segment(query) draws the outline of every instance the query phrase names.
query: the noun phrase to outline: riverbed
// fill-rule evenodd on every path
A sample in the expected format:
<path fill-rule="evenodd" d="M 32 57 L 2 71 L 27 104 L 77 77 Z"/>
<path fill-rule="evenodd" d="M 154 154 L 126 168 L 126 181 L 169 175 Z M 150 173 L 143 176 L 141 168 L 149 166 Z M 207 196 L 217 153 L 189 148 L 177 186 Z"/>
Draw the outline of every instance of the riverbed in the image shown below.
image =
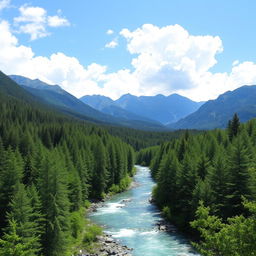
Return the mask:
<path fill-rule="evenodd" d="M 104 226 L 104 232 L 119 240 L 121 244 L 128 246 L 129 248 L 133 248 L 132 255 L 137 256 L 198 256 L 199 254 L 195 253 L 190 245 L 189 241 L 177 231 L 173 230 L 170 232 L 160 231 L 157 226 L 157 225 L 162 219 L 160 212 L 154 205 L 150 204 L 149 200 L 151 196 L 152 189 L 155 184 L 150 175 L 150 170 L 146 167 L 136 166 L 137 172 L 134 178 L 135 183 L 139 185 L 127 191 L 113 196 L 110 200 L 106 201 L 102 207 L 98 208 L 96 212 L 91 213 L 89 217 L 94 223 Z"/>

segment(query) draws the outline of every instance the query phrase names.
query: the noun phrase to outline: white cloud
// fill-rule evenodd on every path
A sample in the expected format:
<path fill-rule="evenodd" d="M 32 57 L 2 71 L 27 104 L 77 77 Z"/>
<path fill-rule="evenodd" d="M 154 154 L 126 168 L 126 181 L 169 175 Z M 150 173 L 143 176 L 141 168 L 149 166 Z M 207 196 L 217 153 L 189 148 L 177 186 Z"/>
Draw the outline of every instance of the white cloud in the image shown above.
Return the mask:
<path fill-rule="evenodd" d="M 31 40 L 35 40 L 47 36 L 51 34 L 47 31 L 47 27 L 52 27 L 69 26 L 70 24 L 68 20 L 67 19 L 60 16 L 60 12 L 59 10 L 58 15 L 50 16 L 47 15 L 47 11 L 43 8 L 24 5 L 19 8 L 20 14 L 20 16 L 14 18 L 14 23 L 17 28 L 18 28 L 17 32 L 22 33 L 29 34 Z"/>
<path fill-rule="evenodd" d="M 130 53 L 138 55 L 132 60 L 132 64 L 135 69 L 134 73 L 138 78 L 142 86 L 145 90 L 153 87 L 157 87 L 159 92 L 169 93 L 176 90 L 181 89 L 185 90 L 196 87 L 200 76 L 204 74 L 210 68 L 216 64 L 215 56 L 223 50 L 222 43 L 219 37 L 207 36 L 192 36 L 184 28 L 179 25 L 168 26 L 160 28 L 150 24 L 146 24 L 132 32 L 127 29 L 123 29 L 120 33 L 128 42 L 127 48 Z"/>
<path fill-rule="evenodd" d="M 239 62 L 240 61 L 236 60 L 234 62 L 233 60 L 232 66 L 235 66 L 239 64 Z"/>
<path fill-rule="evenodd" d="M 93 63 L 86 67 L 81 64 L 78 59 L 66 55 L 60 52 L 54 53 L 50 57 L 36 56 L 31 47 L 20 45 L 17 39 L 11 32 L 9 23 L 5 21 L 0 21 L 0 70 L 8 74 L 12 74 L 23 75 L 33 79 L 38 78 L 46 82 L 53 84 L 58 84 L 71 93 L 78 97 L 88 94 L 101 94 L 111 97 L 115 99 L 126 93 L 130 93 L 136 95 L 154 95 L 160 93 L 167 95 L 176 92 L 184 95 L 196 100 L 205 100 L 213 98 L 226 91 L 234 89 L 245 84 L 251 85 L 256 83 L 256 64 L 252 62 L 235 63 L 230 73 L 213 73 L 208 70 L 216 64 L 216 55 L 223 50 L 222 43 L 219 37 L 207 36 L 194 36 L 189 34 L 185 29 L 178 25 L 164 27 L 160 28 L 152 25 L 145 25 L 134 31 L 130 31 L 126 29 L 121 31 L 121 35 L 127 40 L 127 49 L 133 56 L 132 65 L 133 69 L 122 69 L 112 73 L 109 73 L 106 66 Z M 43 19 L 44 14 L 38 10 L 42 17 L 35 17 L 29 12 L 22 18 L 28 20 Z"/>
<path fill-rule="evenodd" d="M 111 29 L 110 29 L 109 30 L 108 29 L 106 33 L 107 35 L 111 35 L 115 32 Z"/>
<path fill-rule="evenodd" d="M 107 48 L 116 48 L 118 45 L 118 40 L 116 37 L 115 39 L 111 41 L 104 46 Z"/>
<path fill-rule="evenodd" d="M 56 15 L 54 16 L 49 16 L 48 19 L 48 26 L 53 27 L 69 26 L 70 26 L 70 24 L 68 20 L 66 18 L 60 17 Z"/>
<path fill-rule="evenodd" d="M 9 7 L 10 3 L 10 0 L 1 0 L 0 3 L 0 11 L 8 7 Z"/>
<path fill-rule="evenodd" d="M 46 10 L 40 7 L 32 7 L 28 6 L 24 5 L 26 6 L 22 6 L 19 8 L 20 14 L 20 16 L 14 18 L 14 21 L 18 23 L 23 22 L 40 23 L 45 23 L 46 19 L 46 14 L 47 14 Z"/>

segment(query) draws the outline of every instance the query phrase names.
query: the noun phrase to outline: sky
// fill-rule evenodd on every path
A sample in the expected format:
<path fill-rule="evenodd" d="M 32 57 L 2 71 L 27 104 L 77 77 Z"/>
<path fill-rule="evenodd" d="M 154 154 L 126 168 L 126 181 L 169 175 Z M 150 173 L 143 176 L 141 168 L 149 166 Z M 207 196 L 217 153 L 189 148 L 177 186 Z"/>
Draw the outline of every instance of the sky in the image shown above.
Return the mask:
<path fill-rule="evenodd" d="M 160 94 L 167 95 L 177 93 L 197 101 L 203 101 L 216 98 L 220 94 L 229 90 L 233 90 L 243 85 L 251 85 L 256 84 L 256 19 L 254 18 L 256 9 L 256 1 L 252 0 L 208 0 L 107 0 L 43 0 L 0 0 L 0 70 L 7 74 L 22 75 L 32 79 L 39 79 L 50 84 L 57 84 L 78 98 L 85 95 L 100 94 L 116 99 L 124 94 L 143 95 L 150 96 Z"/>

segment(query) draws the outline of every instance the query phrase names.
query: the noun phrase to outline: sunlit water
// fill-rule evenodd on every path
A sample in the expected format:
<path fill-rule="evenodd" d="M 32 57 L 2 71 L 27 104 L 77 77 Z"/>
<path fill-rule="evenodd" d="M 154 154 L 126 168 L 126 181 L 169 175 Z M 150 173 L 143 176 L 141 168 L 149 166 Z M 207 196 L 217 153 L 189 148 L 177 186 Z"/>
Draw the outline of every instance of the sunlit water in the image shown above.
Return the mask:
<path fill-rule="evenodd" d="M 134 249 L 132 253 L 135 256 L 194 256 L 198 255 L 192 249 L 188 241 L 181 235 L 176 232 L 169 233 L 157 230 L 156 224 L 161 218 L 159 210 L 148 202 L 151 195 L 151 190 L 155 183 L 151 180 L 149 169 L 146 167 L 136 166 L 137 170 L 137 174 L 135 176 L 135 182 L 140 184 L 130 190 L 114 196 L 111 200 L 106 201 L 106 204 L 96 212 L 91 214 L 90 218 L 96 223 L 104 226 L 104 229 L 106 233 L 110 234 L 124 245 Z"/>

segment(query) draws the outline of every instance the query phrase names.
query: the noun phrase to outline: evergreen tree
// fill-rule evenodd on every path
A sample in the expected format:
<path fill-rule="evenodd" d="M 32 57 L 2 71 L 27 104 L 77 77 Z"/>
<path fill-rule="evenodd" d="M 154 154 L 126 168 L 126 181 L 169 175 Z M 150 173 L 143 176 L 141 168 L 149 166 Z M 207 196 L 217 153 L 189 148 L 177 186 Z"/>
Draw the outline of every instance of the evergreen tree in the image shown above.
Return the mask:
<path fill-rule="evenodd" d="M 228 133 L 230 140 L 231 140 L 238 135 L 240 125 L 240 121 L 238 116 L 237 113 L 235 113 L 232 120 L 228 122 Z"/>
<path fill-rule="evenodd" d="M 179 219 L 178 221 L 180 226 L 184 226 L 185 225 L 191 220 L 192 220 L 193 215 L 192 208 L 192 200 L 191 202 L 193 192 L 196 186 L 199 179 L 196 168 L 196 162 L 192 159 L 191 158 L 188 153 L 185 153 L 184 158 L 182 165 L 181 171 L 178 177 L 178 191 L 177 189 L 178 196 L 178 200 L 176 204 L 177 210 L 178 210 L 180 214 Z"/>
<path fill-rule="evenodd" d="M 92 186 L 93 196 L 98 199 L 102 198 L 103 194 L 105 191 L 106 186 L 107 182 L 106 177 L 107 179 L 107 169 L 106 154 L 105 149 L 102 142 L 99 140 L 97 140 L 94 146 L 93 152 L 95 157 L 93 174 L 92 181 Z"/>
<path fill-rule="evenodd" d="M 44 232 L 44 228 L 45 218 L 43 214 L 42 213 L 42 203 L 37 190 L 33 183 L 32 185 L 27 188 L 27 193 L 30 200 L 30 202 L 32 209 L 32 214 L 30 218 L 30 219 L 36 226 L 36 235 L 39 239 L 39 240 L 42 245 L 42 236 Z"/>
<path fill-rule="evenodd" d="M 16 225 L 15 230 L 18 237 L 20 237 L 20 242 L 29 246 L 30 251 L 34 253 L 30 255 L 37 255 L 40 250 L 39 235 L 39 224 L 34 218 L 33 208 L 32 207 L 23 184 L 17 184 L 16 192 L 15 193 L 10 205 L 10 212 L 8 212 L 7 217 L 8 221 L 10 224 L 14 221 Z M 7 228 L 7 233 L 12 234 L 14 231 L 12 226 Z"/>
<path fill-rule="evenodd" d="M 172 150 L 170 153 L 165 155 L 161 162 L 158 177 L 157 176 L 158 183 L 156 193 L 155 195 L 158 203 L 162 206 L 169 205 L 172 207 L 175 202 L 176 202 L 177 194 L 177 176 L 180 171 L 180 168 L 178 160 L 174 152 Z"/>
<path fill-rule="evenodd" d="M 40 196 L 42 200 L 42 207 L 43 213 L 45 217 L 45 224 L 43 237 L 43 254 L 50 256 L 57 256 L 62 254 L 65 255 L 67 250 L 69 238 L 69 208 L 70 206 L 68 198 L 67 181 L 67 174 L 60 158 L 60 156 L 55 156 L 54 151 L 46 155 L 48 156 L 44 159 L 42 168 L 40 171 Z"/>
<path fill-rule="evenodd" d="M 37 170 L 34 157 L 32 153 L 30 153 L 24 157 L 25 161 L 24 165 L 23 180 L 24 184 L 28 185 L 32 185 L 30 184 L 35 183 L 38 177 L 38 170 Z"/>
<path fill-rule="evenodd" d="M 7 211 L 10 211 L 10 203 L 15 191 L 17 185 L 20 181 L 22 176 L 22 167 L 17 159 L 16 154 L 9 148 L 8 150 L 4 152 L 2 158 L 2 162 L 0 166 L 0 231 L 2 231 L 1 229 L 6 226 L 7 221 L 6 219 L 6 215 Z"/>
<path fill-rule="evenodd" d="M 200 156 L 198 164 L 197 169 L 198 174 L 201 179 L 204 180 L 205 176 L 208 174 L 210 165 L 208 158 L 204 155 L 206 154 L 201 154 L 201 156 Z"/>
<path fill-rule="evenodd" d="M 227 202 L 226 205 L 228 216 L 232 216 L 240 214 L 243 212 L 242 199 L 243 196 L 248 198 L 250 194 L 250 190 L 249 181 L 250 177 L 249 172 L 249 167 L 250 161 L 246 147 L 242 143 L 239 137 L 234 143 L 233 147 L 231 149 L 229 160 L 228 177 L 227 190 L 227 194 L 226 198 Z"/>
<path fill-rule="evenodd" d="M 81 181 L 77 172 L 74 168 L 69 175 L 69 180 L 68 187 L 70 206 L 70 210 L 71 212 L 78 211 L 82 205 L 82 188 Z"/>
<path fill-rule="evenodd" d="M 17 234 L 17 225 L 15 221 L 13 220 L 9 220 L 8 225 L 8 232 L 3 235 L 2 239 L 0 239 L 0 256 L 35 256 L 36 254 L 35 250 L 31 247 L 34 241 L 24 242 L 22 237 Z"/>
<path fill-rule="evenodd" d="M 213 211 L 213 213 L 221 217 L 225 217 L 224 210 L 226 201 L 227 189 L 227 169 L 226 158 L 224 152 L 224 150 L 221 150 L 216 157 L 213 163 L 213 167 L 210 169 L 209 176 L 209 182 L 211 189 L 213 200 L 211 207 Z"/>

